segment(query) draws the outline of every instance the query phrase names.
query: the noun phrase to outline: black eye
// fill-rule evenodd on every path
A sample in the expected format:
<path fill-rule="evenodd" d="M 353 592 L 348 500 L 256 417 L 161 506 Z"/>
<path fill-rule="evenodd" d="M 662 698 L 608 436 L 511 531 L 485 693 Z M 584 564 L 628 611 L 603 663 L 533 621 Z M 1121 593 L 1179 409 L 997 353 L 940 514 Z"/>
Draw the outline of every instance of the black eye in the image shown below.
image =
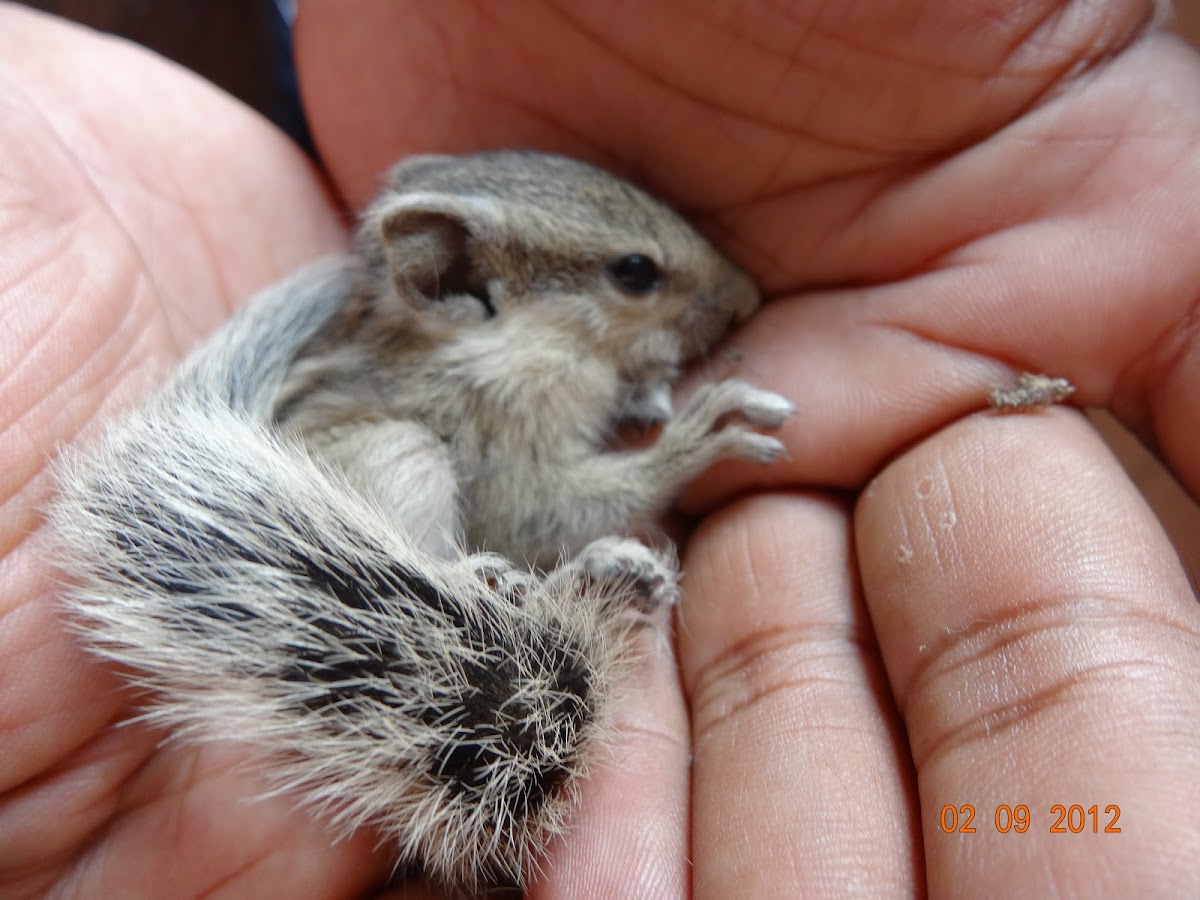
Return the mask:
<path fill-rule="evenodd" d="M 621 290 L 632 295 L 644 295 L 658 288 L 662 281 L 662 272 L 654 260 L 644 254 L 629 254 L 610 262 L 607 267 L 609 274 Z"/>

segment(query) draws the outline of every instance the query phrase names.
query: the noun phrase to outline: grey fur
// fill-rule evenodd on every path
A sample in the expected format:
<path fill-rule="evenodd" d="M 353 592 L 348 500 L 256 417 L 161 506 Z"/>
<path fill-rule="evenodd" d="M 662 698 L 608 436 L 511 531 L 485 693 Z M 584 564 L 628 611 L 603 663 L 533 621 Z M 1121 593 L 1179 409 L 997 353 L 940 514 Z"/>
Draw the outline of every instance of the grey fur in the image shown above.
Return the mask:
<path fill-rule="evenodd" d="M 238 739 L 255 747 L 272 790 L 293 792 L 344 834 L 369 825 L 395 843 L 398 857 L 453 885 L 527 879 L 574 804 L 580 779 L 608 722 L 637 614 L 677 599 L 674 559 L 621 534 L 662 511 L 684 484 L 721 457 L 772 461 L 783 444 L 727 419 L 738 416 L 753 428 L 776 428 L 792 408 L 783 399 L 735 380 L 709 385 L 672 416 L 670 385 L 680 366 L 758 304 L 751 284 L 669 209 L 600 170 L 552 156 L 508 153 L 419 159 L 401 165 L 362 222 L 356 255 L 311 266 L 254 300 L 190 358 L 160 393 L 86 449 L 63 451 L 52 518 L 73 617 L 93 650 L 117 663 L 159 698 L 145 715 L 187 740 Z M 611 282 L 610 262 L 630 253 L 650 256 L 663 271 L 662 283 L 631 298 Z M 620 419 L 664 423 L 660 439 L 645 450 L 612 451 L 608 444 Z"/>

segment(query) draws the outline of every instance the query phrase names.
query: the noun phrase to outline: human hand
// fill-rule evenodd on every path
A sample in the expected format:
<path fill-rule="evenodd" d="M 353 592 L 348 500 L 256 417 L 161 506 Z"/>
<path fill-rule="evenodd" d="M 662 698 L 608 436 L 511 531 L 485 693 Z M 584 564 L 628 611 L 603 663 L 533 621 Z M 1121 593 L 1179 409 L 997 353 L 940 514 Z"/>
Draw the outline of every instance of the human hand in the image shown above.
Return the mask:
<path fill-rule="evenodd" d="M 1193 154 L 1200 73 L 1189 51 L 1165 38 L 1137 39 L 1145 9 L 1136 4 L 999 6 L 962 2 L 921 9 L 881 1 L 864 5 L 798 4 L 780 12 L 749 5 L 717 23 L 682 2 L 622 12 L 606 3 L 516 4 L 497 22 L 482 4 L 409 4 L 306 4 L 298 32 L 299 61 L 318 141 L 344 194 L 356 205 L 370 193 L 378 170 L 405 152 L 523 144 L 570 152 L 634 172 L 700 217 L 776 298 L 737 339 L 748 375 L 803 407 L 785 433 L 793 459 L 770 474 L 727 467 L 690 498 L 698 510 L 751 485 L 760 491 L 707 517 L 687 548 L 688 592 L 679 618 L 680 667 L 657 655 L 631 696 L 623 733 L 535 895 L 672 896 L 765 896 L 849 886 L 955 894 L 1026 888 L 1193 884 L 1196 834 L 1196 605 L 1165 537 L 1107 452 L 1073 412 L 1007 417 L 968 414 L 1012 366 L 1072 377 L 1082 397 L 1150 430 L 1193 491 L 1200 481 L 1186 444 L 1196 416 L 1187 315 L 1196 276 Z M 106 727 L 129 711 L 128 697 L 64 633 L 29 533 L 48 486 L 38 473 L 47 452 L 94 416 L 131 400 L 234 300 L 340 240 L 334 217 L 305 169 L 275 136 L 192 82 L 114 48 L 72 36 L 4 7 L 8 96 L 32 98 L 3 119 L 6 312 L 22 341 L 4 363 L 6 488 L 4 581 L 5 793 L 0 798 L 0 884 L 15 894 L 58 888 L 81 895 L 297 892 L 347 897 L 382 879 L 387 863 L 364 839 L 329 848 L 322 832 L 283 802 L 245 804 L 246 785 L 219 750 L 158 749 L 144 729 Z M 1122 834 L 1049 836 L 1049 804 L 1120 804 Z M 997 804 L 1028 804 L 1038 823 L 1025 834 L 995 835 L 988 820 Z M 944 804 L 979 809 L 978 834 L 942 835 L 936 817 Z M 49 41 L 67 41 L 81 80 L 56 84 Z M 193 123 L 222 124 L 198 138 Z"/>
<path fill-rule="evenodd" d="M 1193 248 L 1200 229 L 1200 64 L 1184 43 L 1151 28 L 1152 3 L 962 3 L 618 4 L 594 1 L 563 4 L 369 4 L 350 22 L 330 4 L 306 5 L 297 30 L 300 71 L 318 144 L 347 197 L 360 203 L 381 165 L 404 152 L 526 145 L 581 155 L 633 175 L 688 210 L 758 277 L 772 301 L 736 339 L 745 376 L 787 395 L 801 410 L 784 430 L 792 460 L 769 471 L 727 467 L 697 486 L 690 508 L 710 511 L 737 492 L 751 495 L 708 515 L 688 544 L 678 632 L 681 684 L 669 668 L 631 709 L 615 773 L 602 773 L 569 841 L 557 853 L 539 895 L 668 896 L 692 887 L 698 897 L 866 892 L 895 895 L 1182 893 L 1197 881 L 1198 607 L 1175 553 L 1139 494 L 1082 417 L 1070 409 L 1004 416 L 982 411 L 989 389 L 1025 369 L 1071 378 L 1081 405 L 1107 407 L 1157 446 L 1192 493 L 1200 489 L 1196 451 L 1200 367 L 1192 322 L 1200 265 Z M 1099 807 L 1082 834 L 1054 834 L 1053 805 Z M 944 833 L 941 810 L 974 806 L 976 833 Z M 1028 831 L 997 833 L 996 814 L 1028 807 Z"/>
<path fill-rule="evenodd" d="M 0 422 L 0 497 L 0 897 L 353 896 L 386 877 L 391 862 L 366 837 L 330 848 L 328 834 L 282 799 L 247 803 L 262 786 L 232 769 L 239 757 L 236 748 L 157 746 L 163 736 L 138 725 L 115 726 L 135 712 L 135 695 L 85 653 L 64 626 L 37 525 L 51 487 L 44 467 L 55 448 L 148 392 L 186 348 L 256 289 L 344 241 L 339 218 L 304 159 L 283 136 L 210 86 L 140 51 L 17 7 L 0 4 Z"/>

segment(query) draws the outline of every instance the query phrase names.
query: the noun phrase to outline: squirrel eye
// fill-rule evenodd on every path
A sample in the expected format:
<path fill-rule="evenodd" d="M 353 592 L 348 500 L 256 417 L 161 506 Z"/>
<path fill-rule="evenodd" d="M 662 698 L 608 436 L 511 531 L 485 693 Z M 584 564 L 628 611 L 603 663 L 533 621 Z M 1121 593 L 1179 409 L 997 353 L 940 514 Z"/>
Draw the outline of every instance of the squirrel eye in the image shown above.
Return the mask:
<path fill-rule="evenodd" d="M 609 274 L 623 292 L 633 295 L 644 295 L 658 288 L 662 281 L 662 273 L 656 262 L 646 255 L 636 253 L 623 256 L 609 263 L 607 267 Z"/>

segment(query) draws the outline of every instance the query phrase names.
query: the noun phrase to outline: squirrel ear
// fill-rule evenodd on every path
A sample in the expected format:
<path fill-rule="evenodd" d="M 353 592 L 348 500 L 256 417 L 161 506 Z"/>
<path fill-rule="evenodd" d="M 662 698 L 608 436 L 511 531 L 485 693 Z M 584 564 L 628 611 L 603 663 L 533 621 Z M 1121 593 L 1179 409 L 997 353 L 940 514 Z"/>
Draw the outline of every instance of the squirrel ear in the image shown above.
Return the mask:
<path fill-rule="evenodd" d="M 398 296 L 426 306 L 466 295 L 481 303 L 490 315 L 494 315 L 484 274 L 476 264 L 474 248 L 499 229 L 498 210 L 489 201 L 434 194 L 415 193 L 400 196 L 380 210 L 377 221 L 385 259 Z"/>

